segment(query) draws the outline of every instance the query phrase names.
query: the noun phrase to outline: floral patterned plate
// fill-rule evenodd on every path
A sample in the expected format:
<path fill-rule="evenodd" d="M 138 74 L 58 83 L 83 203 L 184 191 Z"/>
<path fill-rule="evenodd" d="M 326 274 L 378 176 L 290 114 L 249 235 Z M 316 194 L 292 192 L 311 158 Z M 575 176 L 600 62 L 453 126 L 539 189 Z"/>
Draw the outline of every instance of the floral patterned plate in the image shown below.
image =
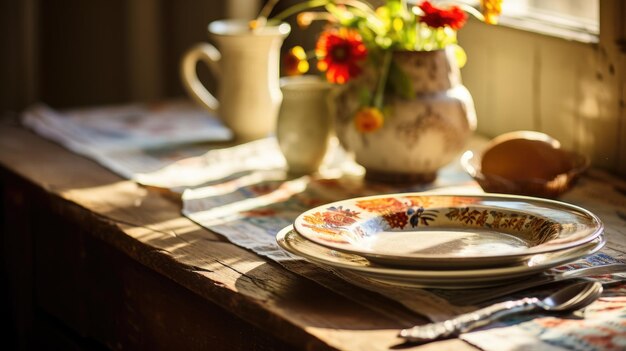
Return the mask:
<path fill-rule="evenodd" d="M 500 285 L 509 283 L 512 279 L 526 277 L 595 253 L 605 245 L 606 241 L 602 235 L 583 245 L 573 248 L 549 253 L 533 255 L 524 260 L 517 265 L 511 266 L 489 268 L 444 270 L 403 267 L 392 267 L 372 262 L 361 256 L 338 251 L 318 245 L 304 238 L 290 226 L 277 233 L 277 244 L 290 253 L 322 266 L 326 266 L 356 274 L 384 283 L 403 286 L 453 289 L 472 288 Z"/>
<path fill-rule="evenodd" d="M 335 202 L 306 211 L 297 217 L 294 223 L 294 229 L 306 239 L 329 248 L 362 256 L 381 264 L 439 268 L 476 267 L 514 265 L 533 255 L 571 248 L 591 241 L 602 233 L 604 227 L 598 217 L 585 209 L 558 201 L 513 195 L 448 195 L 421 193 L 406 193 L 365 197 Z"/>

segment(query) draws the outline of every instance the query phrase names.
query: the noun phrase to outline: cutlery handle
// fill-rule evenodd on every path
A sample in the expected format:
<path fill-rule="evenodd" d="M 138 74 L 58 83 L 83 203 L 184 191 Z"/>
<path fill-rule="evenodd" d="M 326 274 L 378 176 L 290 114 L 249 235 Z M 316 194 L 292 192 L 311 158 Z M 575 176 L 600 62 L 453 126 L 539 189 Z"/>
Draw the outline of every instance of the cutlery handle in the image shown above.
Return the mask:
<path fill-rule="evenodd" d="M 479 293 L 470 294 L 462 297 L 462 300 L 453 302 L 462 305 L 472 305 L 479 304 L 523 290 L 539 286 L 546 284 L 565 280 L 604 274 L 612 274 L 626 272 L 626 264 L 619 264 L 610 264 L 571 270 L 549 276 L 532 277 L 522 281 L 500 287 L 491 288 Z"/>
<path fill-rule="evenodd" d="M 479 293 L 469 294 L 460 298 L 458 302 L 454 301 L 460 305 L 477 305 L 486 302 L 527 289 L 558 281 L 565 279 L 561 276 L 541 276 L 531 278 L 515 283 L 488 289 Z"/>
<path fill-rule="evenodd" d="M 502 317 L 513 314 L 531 311 L 536 308 L 539 301 L 537 298 L 526 298 L 518 300 L 501 302 L 479 310 L 469 313 L 460 315 L 452 319 L 443 322 L 433 323 L 401 330 L 398 336 L 412 342 L 423 342 L 455 336 L 474 329 L 491 323 Z"/>

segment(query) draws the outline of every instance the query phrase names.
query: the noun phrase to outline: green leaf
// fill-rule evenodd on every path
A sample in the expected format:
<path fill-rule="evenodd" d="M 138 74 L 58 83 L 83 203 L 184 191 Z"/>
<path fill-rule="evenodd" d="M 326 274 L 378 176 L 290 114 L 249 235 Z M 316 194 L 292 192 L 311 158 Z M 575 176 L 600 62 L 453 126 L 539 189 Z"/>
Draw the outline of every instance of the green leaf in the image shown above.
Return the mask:
<path fill-rule="evenodd" d="M 384 50 L 390 48 L 393 44 L 393 40 L 387 36 L 376 36 L 375 38 L 375 42 L 380 48 Z"/>
<path fill-rule="evenodd" d="M 351 27 L 355 25 L 355 22 L 357 22 L 359 17 L 354 15 L 353 13 L 346 8 L 342 7 L 338 7 L 332 3 L 326 5 L 325 8 L 342 26 Z"/>
<path fill-rule="evenodd" d="M 387 0 L 386 3 L 385 7 L 388 8 L 389 11 L 392 17 L 394 17 L 402 14 L 407 11 L 406 10 L 403 5 L 401 1 L 397 0 Z"/>
<path fill-rule="evenodd" d="M 358 92 L 359 94 L 359 104 L 362 106 L 370 106 L 372 98 L 372 94 L 370 90 L 365 87 L 360 87 Z"/>
<path fill-rule="evenodd" d="M 411 82 L 407 75 L 392 61 L 389 72 L 388 88 L 395 94 L 406 99 L 414 98 L 415 94 Z"/>

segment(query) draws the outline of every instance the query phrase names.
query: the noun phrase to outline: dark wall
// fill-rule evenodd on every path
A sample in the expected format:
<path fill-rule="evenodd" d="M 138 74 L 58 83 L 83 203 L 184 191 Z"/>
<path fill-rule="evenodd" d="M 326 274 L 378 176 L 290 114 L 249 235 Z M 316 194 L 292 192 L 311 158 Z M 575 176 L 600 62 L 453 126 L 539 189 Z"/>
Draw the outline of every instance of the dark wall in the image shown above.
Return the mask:
<path fill-rule="evenodd" d="M 185 51 L 197 42 L 207 41 L 207 26 L 209 22 L 227 17 L 227 0 L 0 0 L 0 114 L 16 113 L 34 102 L 41 101 L 57 108 L 118 103 L 185 96 L 179 76 L 179 62 Z M 298 28 L 293 15 L 288 21 L 292 26 L 292 32 L 283 47 L 283 51 L 295 45 L 301 45 L 311 51 L 322 24 L 318 23 L 305 30 Z M 206 67 L 199 65 L 198 70 L 200 78 L 210 90 L 215 90 L 216 83 Z M 281 0 L 275 9 L 274 13 L 300 0 Z M 254 2 L 250 0 L 251 6 L 263 5 Z"/>
<path fill-rule="evenodd" d="M 75 104 L 90 103 L 97 104 L 125 100 L 128 95 L 128 83 L 125 68 L 126 60 L 125 53 L 127 24 L 123 17 L 125 8 L 125 0 L 98 0 L 94 1 L 66 0 L 56 1 L 39 1 L 39 41 L 38 80 L 40 89 L 39 94 L 40 99 L 54 106 L 70 106 Z"/>
<path fill-rule="evenodd" d="M 184 95 L 178 76 L 178 63 L 184 51 L 196 42 L 207 40 L 206 27 L 209 22 L 226 16 L 224 1 L 210 0 L 55 0 L 0 0 L 0 113 L 17 112 L 35 101 L 43 101 L 54 107 L 64 107 L 133 101 L 141 97 L 141 86 L 150 83 L 137 80 L 142 78 L 132 71 L 145 64 L 154 67 L 150 74 L 143 77 L 158 76 L 158 88 L 151 87 L 151 98 L 174 97 Z M 130 34 L 147 19 L 156 24 L 151 32 L 144 31 L 139 36 Z M 156 42 L 151 51 L 142 52 L 143 37 Z M 211 86 L 211 80 L 201 67 L 201 77 Z M 142 6 L 158 10 L 144 15 L 141 11 Z"/>

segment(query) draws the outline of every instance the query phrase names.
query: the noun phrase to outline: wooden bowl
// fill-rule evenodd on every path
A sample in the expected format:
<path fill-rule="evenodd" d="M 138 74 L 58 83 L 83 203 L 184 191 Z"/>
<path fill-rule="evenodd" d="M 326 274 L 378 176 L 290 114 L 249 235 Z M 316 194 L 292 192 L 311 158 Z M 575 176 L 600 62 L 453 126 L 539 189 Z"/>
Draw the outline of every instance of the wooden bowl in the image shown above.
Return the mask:
<path fill-rule="evenodd" d="M 558 141 L 547 134 L 530 131 L 516 131 L 501 135 L 491 140 L 481 153 L 476 153 L 468 151 L 462 156 L 461 163 L 464 168 L 480 185 L 485 192 L 514 194 L 552 198 L 556 198 L 570 189 L 575 183 L 577 179 L 589 166 L 589 160 L 584 156 L 574 152 L 562 149 Z"/>

